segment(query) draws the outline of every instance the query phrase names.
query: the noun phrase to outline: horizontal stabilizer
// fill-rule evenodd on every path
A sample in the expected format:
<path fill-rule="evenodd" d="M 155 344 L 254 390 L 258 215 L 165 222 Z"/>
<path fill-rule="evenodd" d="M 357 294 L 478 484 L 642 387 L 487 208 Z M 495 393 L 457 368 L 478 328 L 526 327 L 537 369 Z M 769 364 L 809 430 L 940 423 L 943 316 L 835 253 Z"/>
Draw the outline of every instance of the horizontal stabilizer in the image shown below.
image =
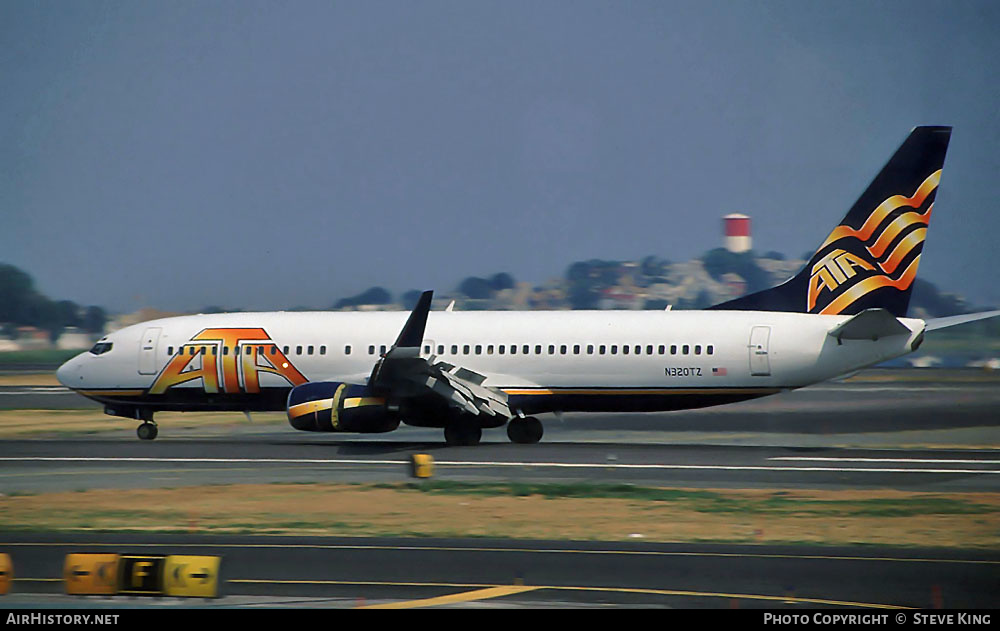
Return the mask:
<path fill-rule="evenodd" d="M 886 309 L 874 308 L 863 311 L 832 329 L 828 334 L 840 342 L 845 339 L 850 340 L 877 340 L 881 338 L 899 335 L 910 334 L 912 331 L 902 323 Z"/>
<path fill-rule="evenodd" d="M 983 312 L 931 319 L 926 321 L 926 326 L 925 330 L 929 331 L 946 328 L 980 320 L 1000 316 L 1000 310 Z"/>

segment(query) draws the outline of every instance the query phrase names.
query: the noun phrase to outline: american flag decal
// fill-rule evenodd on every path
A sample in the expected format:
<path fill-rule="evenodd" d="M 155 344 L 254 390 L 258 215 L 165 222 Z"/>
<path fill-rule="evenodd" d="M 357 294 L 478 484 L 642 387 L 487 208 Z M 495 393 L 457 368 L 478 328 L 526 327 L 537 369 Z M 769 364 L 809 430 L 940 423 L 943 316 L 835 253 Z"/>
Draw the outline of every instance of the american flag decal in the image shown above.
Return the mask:
<path fill-rule="evenodd" d="M 725 368 L 717 368 L 713 367 L 712 370 L 712 375 L 715 376 L 726 376 L 727 374 L 727 369 Z"/>

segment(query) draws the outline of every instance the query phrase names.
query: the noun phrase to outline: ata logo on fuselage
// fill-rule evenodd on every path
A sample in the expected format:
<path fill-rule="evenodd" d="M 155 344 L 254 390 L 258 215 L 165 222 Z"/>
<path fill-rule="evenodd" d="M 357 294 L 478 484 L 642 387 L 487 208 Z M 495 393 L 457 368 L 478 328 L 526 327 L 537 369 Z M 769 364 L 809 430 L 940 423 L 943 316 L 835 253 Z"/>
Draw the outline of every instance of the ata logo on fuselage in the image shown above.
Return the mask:
<path fill-rule="evenodd" d="M 276 374 L 293 386 L 308 382 L 262 328 L 225 328 L 203 330 L 180 348 L 161 372 L 149 390 L 149 394 L 162 394 L 171 387 L 198 379 L 202 380 L 203 389 L 207 393 L 260 393 L 260 373 Z"/>

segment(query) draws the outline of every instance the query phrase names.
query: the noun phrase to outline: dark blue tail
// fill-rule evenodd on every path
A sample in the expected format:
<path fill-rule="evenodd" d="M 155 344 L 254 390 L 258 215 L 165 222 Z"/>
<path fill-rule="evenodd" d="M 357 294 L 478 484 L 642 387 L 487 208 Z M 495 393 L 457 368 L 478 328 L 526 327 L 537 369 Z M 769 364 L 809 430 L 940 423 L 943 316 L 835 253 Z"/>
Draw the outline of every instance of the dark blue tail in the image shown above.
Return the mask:
<path fill-rule="evenodd" d="M 909 136 L 853 206 L 839 226 L 834 229 L 801 271 L 794 277 L 779 286 L 719 304 L 709 309 L 771 311 L 853 315 L 870 308 L 883 308 L 900 318 L 906 314 L 951 132 L 951 127 L 917 127 Z"/>

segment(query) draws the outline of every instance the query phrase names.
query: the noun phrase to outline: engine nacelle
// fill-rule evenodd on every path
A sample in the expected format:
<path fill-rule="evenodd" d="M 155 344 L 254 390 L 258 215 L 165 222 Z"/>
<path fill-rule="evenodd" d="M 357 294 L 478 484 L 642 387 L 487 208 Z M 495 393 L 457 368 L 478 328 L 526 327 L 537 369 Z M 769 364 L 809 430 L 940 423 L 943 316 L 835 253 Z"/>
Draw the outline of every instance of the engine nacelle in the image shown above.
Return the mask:
<path fill-rule="evenodd" d="M 385 398 L 374 396 L 368 386 L 335 382 L 308 382 L 292 389 L 287 400 L 287 413 L 290 424 L 296 429 L 306 431 L 331 432 L 380 433 L 396 430 L 400 422 L 398 412 L 388 410 Z"/>

